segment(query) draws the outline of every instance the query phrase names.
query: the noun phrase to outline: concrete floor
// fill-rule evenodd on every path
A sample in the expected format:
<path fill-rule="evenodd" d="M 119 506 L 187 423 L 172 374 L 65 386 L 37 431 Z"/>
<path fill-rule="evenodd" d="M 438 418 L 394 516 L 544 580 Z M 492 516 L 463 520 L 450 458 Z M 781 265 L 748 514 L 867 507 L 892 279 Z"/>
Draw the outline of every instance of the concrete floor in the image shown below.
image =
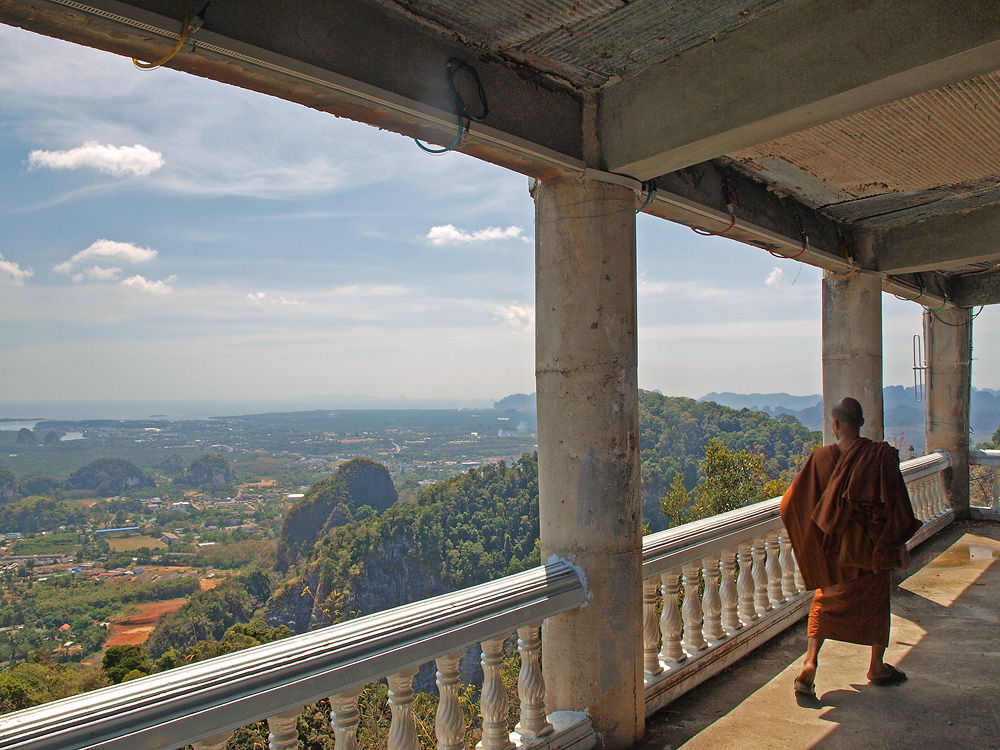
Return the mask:
<path fill-rule="evenodd" d="M 647 721 L 647 735 L 639 750 L 758 750 L 813 748 L 820 750 L 887 748 L 894 750 L 1000 749 L 1000 523 L 970 521 L 953 524 L 915 550 L 909 568 L 897 574 L 892 606 L 893 615 L 887 661 L 906 671 L 910 680 L 896 687 L 869 686 L 866 676 L 869 648 L 828 641 L 821 652 L 815 700 L 797 699 L 792 686 L 800 668 L 806 645 L 805 619 L 728 670 L 661 710 Z"/>

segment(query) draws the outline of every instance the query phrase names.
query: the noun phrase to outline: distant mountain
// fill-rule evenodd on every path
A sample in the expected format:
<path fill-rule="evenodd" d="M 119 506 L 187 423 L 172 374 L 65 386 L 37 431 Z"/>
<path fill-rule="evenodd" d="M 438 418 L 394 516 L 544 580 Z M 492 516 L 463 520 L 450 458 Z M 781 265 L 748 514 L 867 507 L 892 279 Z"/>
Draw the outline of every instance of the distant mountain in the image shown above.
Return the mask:
<path fill-rule="evenodd" d="M 724 406 L 737 409 L 747 408 L 754 411 L 777 412 L 781 410 L 791 414 L 821 404 L 822 399 L 821 395 L 794 396 L 784 393 L 760 394 L 762 393 L 740 394 L 730 392 L 716 393 L 712 392 L 697 400 L 702 402 L 711 401 Z"/>
<path fill-rule="evenodd" d="M 822 400 L 820 395 L 794 396 L 784 393 L 760 394 L 713 393 L 699 399 L 738 409 L 745 408 L 766 413 L 773 417 L 783 412 L 795 417 L 809 429 L 821 430 L 823 421 Z M 924 403 L 916 400 L 914 388 L 897 385 L 883 387 L 884 420 L 886 440 L 897 443 L 903 448 L 912 447 L 917 454 L 924 452 Z M 970 414 L 973 444 L 988 440 L 1000 424 L 1000 391 L 987 388 L 982 389 L 972 388 Z"/>
<path fill-rule="evenodd" d="M 500 400 L 494 403 L 494 409 L 498 411 L 531 412 L 536 412 L 536 393 L 529 394 L 515 394 L 507 396 Z"/>

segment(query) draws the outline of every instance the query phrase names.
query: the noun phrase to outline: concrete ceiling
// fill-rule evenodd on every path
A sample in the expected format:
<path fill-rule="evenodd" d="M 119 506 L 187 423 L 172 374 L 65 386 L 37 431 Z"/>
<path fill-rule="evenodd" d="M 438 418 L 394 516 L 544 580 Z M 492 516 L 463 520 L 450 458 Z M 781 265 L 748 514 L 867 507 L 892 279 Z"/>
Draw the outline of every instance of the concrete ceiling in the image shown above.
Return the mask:
<path fill-rule="evenodd" d="M 540 179 L 583 173 L 657 192 L 645 211 L 841 273 L 853 269 L 882 275 L 886 289 L 931 306 L 946 301 L 963 306 L 1000 303 L 1000 3 L 989 0 L 685 0 L 211 0 L 191 0 L 189 8 L 205 21 L 168 65 L 305 104 L 325 111 L 442 144 L 451 143 L 456 131 L 456 104 L 445 63 L 455 57 L 475 68 L 490 103 L 489 116 L 472 126 L 461 150 Z M 124 55 L 157 60 L 176 42 L 185 12 L 185 0 L 0 0 L 0 21 Z M 478 112 L 475 82 L 467 67 L 453 78 L 470 112 Z"/>

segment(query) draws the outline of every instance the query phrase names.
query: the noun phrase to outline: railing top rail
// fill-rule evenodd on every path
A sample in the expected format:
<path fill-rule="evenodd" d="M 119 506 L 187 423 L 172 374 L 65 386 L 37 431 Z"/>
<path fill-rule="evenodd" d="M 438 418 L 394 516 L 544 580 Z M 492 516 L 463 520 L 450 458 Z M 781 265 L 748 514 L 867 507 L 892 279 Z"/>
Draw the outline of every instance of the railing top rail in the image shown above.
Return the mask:
<path fill-rule="evenodd" d="M 1000 450 L 969 449 L 969 463 L 973 465 L 988 466 L 996 467 L 1000 465 Z"/>
<path fill-rule="evenodd" d="M 643 578 L 657 575 L 701 559 L 711 553 L 729 548 L 782 528 L 779 510 L 780 498 L 776 497 L 762 502 L 645 536 L 643 542 Z"/>
<path fill-rule="evenodd" d="M 7 750 L 66 750 L 76 748 L 111 750 L 174 748 L 266 718 L 416 665 L 585 604 L 587 595 L 578 573 L 566 562 L 555 561 L 522 573 L 278 641 L 0 717 L 0 746 Z"/>
<path fill-rule="evenodd" d="M 646 578 L 673 570 L 723 549 L 727 549 L 778 530 L 782 527 L 779 511 L 780 496 L 762 502 L 646 536 L 643 541 L 643 577 Z M 939 472 L 951 466 L 951 458 L 948 453 L 940 451 L 900 463 L 900 467 L 906 481 L 911 482 Z M 1000 451 L 989 451 L 995 454 L 1000 466 Z"/>
<path fill-rule="evenodd" d="M 938 451 L 902 462 L 900 468 L 907 482 L 914 481 L 932 475 L 950 467 L 952 463 L 951 455 L 944 451 Z"/>

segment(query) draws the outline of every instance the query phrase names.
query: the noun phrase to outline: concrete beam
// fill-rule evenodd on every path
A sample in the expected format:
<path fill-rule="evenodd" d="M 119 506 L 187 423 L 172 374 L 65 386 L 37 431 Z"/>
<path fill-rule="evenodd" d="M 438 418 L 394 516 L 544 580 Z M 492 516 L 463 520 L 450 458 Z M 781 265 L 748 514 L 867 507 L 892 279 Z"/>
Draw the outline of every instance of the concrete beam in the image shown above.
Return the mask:
<path fill-rule="evenodd" d="M 1000 242 L 996 230 L 1000 223 L 1000 204 L 995 204 L 964 213 L 941 216 L 918 223 L 895 228 L 879 233 L 876 242 L 876 270 L 894 275 L 933 270 L 947 270 L 974 263 L 1000 261 Z"/>
<path fill-rule="evenodd" d="M 604 90 L 600 110 L 599 130 L 606 169 L 644 180 L 871 107 L 996 70 L 1000 56 L 1000 4 L 966 0 L 943 3 L 938 0 L 854 0 L 832 4 L 823 0 L 807 0 L 784 4 L 748 24 Z"/>
<path fill-rule="evenodd" d="M 972 307 L 991 304 L 1000 304 L 1000 270 L 989 271 L 955 277 L 952 281 L 952 299 L 956 305 L 963 307 Z"/>
<path fill-rule="evenodd" d="M 204 25 L 167 66 L 292 101 L 340 116 L 440 144 L 450 144 L 456 132 L 456 116 L 444 65 L 451 56 L 469 61 L 479 73 L 490 101 L 491 113 L 484 124 L 474 123 L 471 135 L 461 151 L 544 180 L 582 171 L 582 96 L 532 71 L 490 56 L 373 3 L 360 0 L 242 0 L 238 3 L 214 3 L 207 8 Z M 159 59 L 173 46 L 181 26 L 183 4 L 172 0 L 86 0 L 69 4 L 63 0 L 0 0 L 0 22 L 126 56 L 149 60 Z M 475 112 L 478 102 L 469 101 L 469 109 Z"/>

